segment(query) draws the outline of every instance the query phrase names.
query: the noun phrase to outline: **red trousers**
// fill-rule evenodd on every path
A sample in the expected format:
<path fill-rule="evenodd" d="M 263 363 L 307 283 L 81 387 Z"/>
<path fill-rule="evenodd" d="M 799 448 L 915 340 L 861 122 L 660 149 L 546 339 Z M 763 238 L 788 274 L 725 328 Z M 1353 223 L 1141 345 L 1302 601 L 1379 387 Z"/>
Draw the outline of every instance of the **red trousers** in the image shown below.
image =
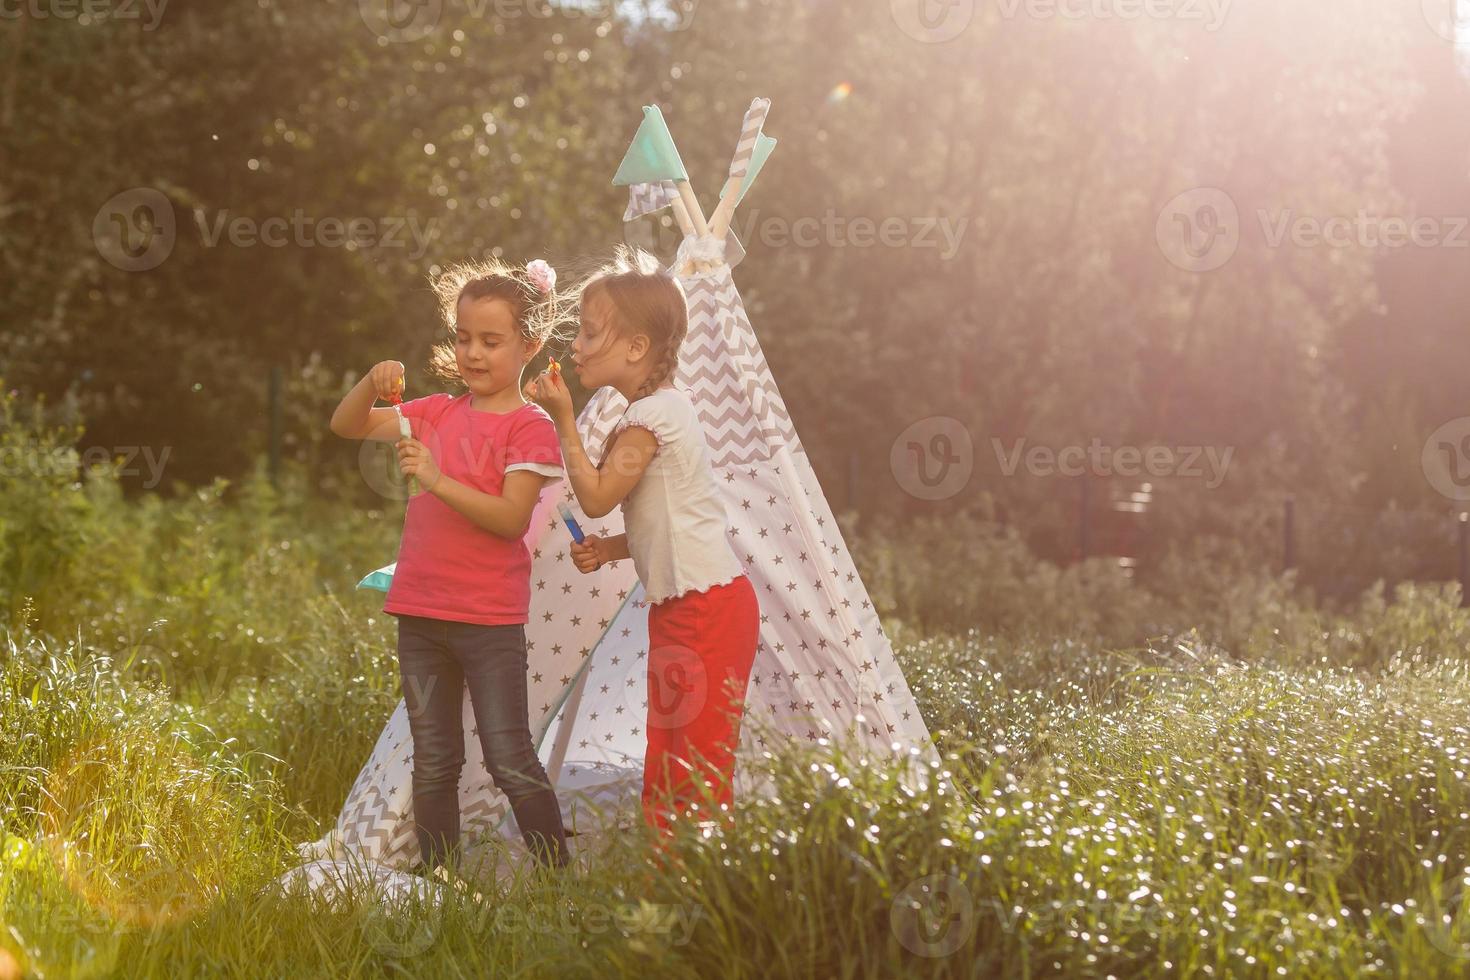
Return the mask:
<path fill-rule="evenodd" d="M 648 718 L 642 805 L 646 823 L 657 832 L 666 832 L 671 812 L 690 813 L 690 804 L 698 803 L 700 820 L 719 817 L 718 805 L 733 803 L 732 783 L 744 700 L 759 641 L 759 610 L 755 590 L 747 576 L 742 575 L 730 583 L 714 586 L 704 592 L 693 592 L 649 606 Z"/>

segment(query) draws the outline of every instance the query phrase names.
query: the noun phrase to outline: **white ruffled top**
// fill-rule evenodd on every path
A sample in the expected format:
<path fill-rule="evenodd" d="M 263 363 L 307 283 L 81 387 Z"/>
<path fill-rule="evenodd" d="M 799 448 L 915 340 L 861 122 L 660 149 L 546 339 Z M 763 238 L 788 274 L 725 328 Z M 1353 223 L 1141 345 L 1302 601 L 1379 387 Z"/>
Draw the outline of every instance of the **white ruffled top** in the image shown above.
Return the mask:
<path fill-rule="evenodd" d="M 659 448 L 635 487 L 621 504 L 630 555 L 649 602 L 658 603 L 693 591 L 702 592 L 716 585 L 730 583 L 744 572 L 728 540 L 728 525 L 696 411 L 686 392 L 667 386 L 633 402 L 607 439 L 629 425 L 652 431 Z"/>

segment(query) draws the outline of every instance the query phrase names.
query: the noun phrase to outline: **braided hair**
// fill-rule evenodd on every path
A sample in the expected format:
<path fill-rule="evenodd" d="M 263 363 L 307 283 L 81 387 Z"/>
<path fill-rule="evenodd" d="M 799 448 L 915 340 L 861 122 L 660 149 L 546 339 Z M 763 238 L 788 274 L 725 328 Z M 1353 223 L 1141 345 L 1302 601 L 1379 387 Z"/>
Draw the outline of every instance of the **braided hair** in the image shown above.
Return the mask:
<path fill-rule="evenodd" d="M 651 372 L 635 394 L 639 398 L 651 394 L 676 374 L 680 350 L 688 330 L 688 307 L 684 291 L 676 278 L 660 266 L 656 257 L 643 250 L 620 247 L 613 261 L 589 278 L 580 289 L 581 303 L 587 303 L 591 297 L 600 297 L 609 304 L 615 329 L 624 336 L 637 332 L 648 337 L 651 344 Z"/>

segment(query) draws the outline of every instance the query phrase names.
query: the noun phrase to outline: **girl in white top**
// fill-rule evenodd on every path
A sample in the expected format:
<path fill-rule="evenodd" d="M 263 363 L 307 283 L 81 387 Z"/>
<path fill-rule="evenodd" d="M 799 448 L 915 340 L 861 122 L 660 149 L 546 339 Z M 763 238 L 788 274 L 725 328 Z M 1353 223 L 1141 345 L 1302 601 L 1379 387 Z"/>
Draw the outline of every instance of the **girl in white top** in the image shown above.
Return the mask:
<path fill-rule="evenodd" d="M 759 611 L 755 591 L 728 542 L 728 528 L 697 414 L 687 394 L 672 384 L 688 322 L 687 304 L 679 282 L 646 253 L 621 251 L 613 264 L 592 277 L 582 288 L 580 329 L 570 351 L 577 377 L 587 389 L 610 385 L 626 397 L 630 406 L 609 437 L 601 461 L 594 467 L 581 444 L 569 391 L 557 371 L 544 372 L 526 386 L 526 394 L 545 408 L 557 426 L 568 480 L 586 516 L 596 519 L 622 506 L 626 534 L 606 538 L 590 535 L 570 549 L 578 570 L 589 574 L 609 561 L 631 557 L 649 603 L 647 747 L 642 801 L 645 821 L 665 833 L 672 813 L 728 818 L 743 702 L 758 643 Z"/>

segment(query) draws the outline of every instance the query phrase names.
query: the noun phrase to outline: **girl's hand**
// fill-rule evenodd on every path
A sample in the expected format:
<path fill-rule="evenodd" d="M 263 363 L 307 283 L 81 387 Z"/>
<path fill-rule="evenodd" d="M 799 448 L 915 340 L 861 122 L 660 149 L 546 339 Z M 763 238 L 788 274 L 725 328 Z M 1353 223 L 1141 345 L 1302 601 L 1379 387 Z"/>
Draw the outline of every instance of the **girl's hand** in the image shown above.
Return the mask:
<path fill-rule="evenodd" d="M 524 388 L 525 396 L 543 407 L 554 420 L 560 421 L 573 416 L 573 408 L 570 392 L 559 372 L 554 372 L 547 369 L 529 381 Z"/>
<path fill-rule="evenodd" d="M 578 570 L 585 574 L 596 570 L 611 559 L 606 543 L 600 536 L 593 534 L 584 535 L 584 541 L 580 544 L 573 542 L 570 547 L 570 553 Z"/>
<path fill-rule="evenodd" d="M 378 399 L 382 401 L 390 401 L 395 390 L 401 390 L 404 377 L 404 364 L 395 360 L 384 360 L 375 365 L 369 372 L 369 376 L 372 380 Z"/>
<path fill-rule="evenodd" d="M 440 478 L 440 471 L 427 446 L 417 438 L 405 438 L 399 440 L 396 445 L 401 473 L 406 477 L 416 477 L 424 489 L 431 489 Z"/>

